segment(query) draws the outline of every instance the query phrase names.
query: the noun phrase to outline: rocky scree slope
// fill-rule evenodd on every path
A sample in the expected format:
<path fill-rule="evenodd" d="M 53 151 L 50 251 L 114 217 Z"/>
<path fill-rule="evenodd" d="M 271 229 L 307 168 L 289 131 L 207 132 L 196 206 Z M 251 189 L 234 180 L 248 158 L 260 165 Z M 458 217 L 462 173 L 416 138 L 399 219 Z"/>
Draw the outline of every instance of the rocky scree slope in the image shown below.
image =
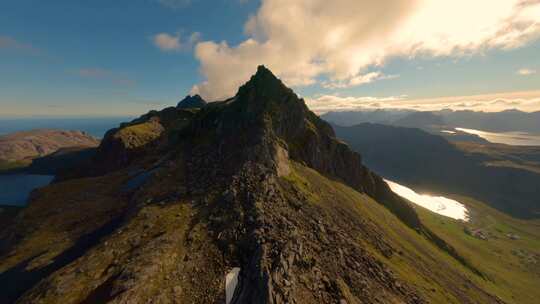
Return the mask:
<path fill-rule="evenodd" d="M 98 150 L 92 166 L 81 168 L 64 180 L 35 193 L 30 206 L 17 217 L 15 224 L 0 233 L 0 282 L 9 287 L 0 293 L 7 302 L 36 303 L 224 303 L 224 275 L 233 267 L 241 267 L 240 280 L 232 303 L 426 303 L 430 302 L 479 303 L 503 302 L 485 288 L 485 279 L 454 250 L 424 227 L 409 204 L 392 193 L 382 179 L 363 166 L 359 155 L 335 138 L 332 128 L 310 111 L 302 101 L 266 68 L 259 67 L 256 74 L 231 99 L 188 110 L 172 108 L 151 112 L 108 133 Z"/>

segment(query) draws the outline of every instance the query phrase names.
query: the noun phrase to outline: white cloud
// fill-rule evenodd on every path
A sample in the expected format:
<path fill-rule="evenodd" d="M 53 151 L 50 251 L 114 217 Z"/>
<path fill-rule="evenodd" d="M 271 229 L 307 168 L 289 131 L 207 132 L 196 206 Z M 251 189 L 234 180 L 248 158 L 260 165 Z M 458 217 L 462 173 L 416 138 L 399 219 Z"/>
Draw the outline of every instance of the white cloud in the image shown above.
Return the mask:
<path fill-rule="evenodd" d="M 323 95 L 315 98 L 310 98 L 306 99 L 306 103 L 311 110 L 317 113 L 323 113 L 331 111 L 344 111 L 368 109 L 386 108 L 390 108 L 388 105 L 396 101 L 403 100 L 408 96 L 404 95 L 399 96 L 377 97 L 368 96 L 354 97 L 344 97 L 333 95 Z"/>
<path fill-rule="evenodd" d="M 171 51 L 180 50 L 181 46 L 180 41 L 180 36 L 179 34 L 173 35 L 171 35 L 167 33 L 158 33 L 160 34 L 156 34 L 153 38 L 154 45 L 158 47 L 160 49 L 164 51 Z"/>
<path fill-rule="evenodd" d="M 518 75 L 525 76 L 536 74 L 536 70 L 525 68 L 521 68 L 523 69 L 520 69 L 516 72 Z"/>
<path fill-rule="evenodd" d="M 200 40 L 200 33 L 195 32 L 190 35 L 186 41 L 182 42 L 181 37 L 179 33 L 173 35 L 166 33 L 160 33 L 153 36 L 152 40 L 155 46 L 161 50 L 166 52 L 177 51 L 184 49 L 188 49 L 192 47 L 196 43 Z"/>
<path fill-rule="evenodd" d="M 378 72 L 371 72 L 364 74 L 358 75 L 344 81 L 335 81 L 323 82 L 322 85 L 325 88 L 333 89 L 346 88 L 371 83 L 378 80 L 391 79 L 398 78 L 400 75 L 385 75 L 381 72 L 377 71 Z"/>
<path fill-rule="evenodd" d="M 344 97 L 333 95 L 324 95 L 313 98 L 306 99 L 306 103 L 311 110 L 317 113 L 323 113 L 331 111 L 347 111 L 364 110 L 387 109 L 409 109 L 423 111 L 433 111 L 445 109 L 485 111 L 494 112 L 512 109 L 517 109 L 530 112 L 535 111 L 540 111 L 540 91 L 524 91 L 520 92 L 514 92 L 465 96 L 459 96 L 441 97 L 425 99 L 410 99 L 407 95 L 383 97 Z"/>
<path fill-rule="evenodd" d="M 384 0 L 377 1 L 365 0 L 263 0 L 260 9 L 245 23 L 246 40 L 237 45 L 231 46 L 226 42 L 205 41 L 197 44 L 195 54 L 201 64 L 201 70 L 207 81 L 194 87 L 195 91 L 210 99 L 226 97 L 232 95 L 238 86 L 254 72 L 257 65 L 265 64 L 289 85 L 296 86 L 314 84 L 320 76 L 328 77 L 329 83 L 348 84 L 361 81 L 367 70 L 382 66 L 390 57 L 441 56 L 458 56 L 479 53 L 491 48 L 508 49 L 520 47 L 540 36 L 540 0 L 534 0 Z"/>

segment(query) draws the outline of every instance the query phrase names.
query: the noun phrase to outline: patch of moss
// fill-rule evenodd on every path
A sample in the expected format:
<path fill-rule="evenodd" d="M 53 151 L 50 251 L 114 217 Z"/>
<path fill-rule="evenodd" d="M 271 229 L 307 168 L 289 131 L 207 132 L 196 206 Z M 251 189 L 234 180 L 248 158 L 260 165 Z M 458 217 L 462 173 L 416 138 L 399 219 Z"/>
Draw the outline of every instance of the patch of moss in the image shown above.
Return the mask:
<path fill-rule="evenodd" d="M 294 185 L 297 190 L 299 190 L 302 195 L 306 198 L 308 202 L 313 203 L 320 203 L 321 199 L 313 187 L 308 181 L 308 180 L 298 173 L 295 169 L 299 167 L 299 165 L 292 161 L 290 161 L 292 172 L 288 175 L 283 177 L 285 180 Z"/>
<path fill-rule="evenodd" d="M 115 135 L 115 137 L 120 139 L 125 143 L 126 147 L 132 149 L 141 147 L 156 139 L 160 136 L 163 131 L 163 127 L 156 122 L 149 121 L 146 122 L 128 126 L 119 130 Z"/>

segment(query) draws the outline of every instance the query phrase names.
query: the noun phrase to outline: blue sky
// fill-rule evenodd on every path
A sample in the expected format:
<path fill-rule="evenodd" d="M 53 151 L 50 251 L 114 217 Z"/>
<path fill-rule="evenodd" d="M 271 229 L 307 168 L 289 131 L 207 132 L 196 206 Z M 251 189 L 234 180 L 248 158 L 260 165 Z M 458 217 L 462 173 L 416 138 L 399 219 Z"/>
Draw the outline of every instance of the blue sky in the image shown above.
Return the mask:
<path fill-rule="evenodd" d="M 341 109 L 412 104 L 420 100 L 457 96 L 483 95 L 483 101 L 492 101 L 493 97 L 510 99 L 513 93 L 520 94 L 518 100 L 526 102 L 525 110 L 536 110 L 536 100 L 540 95 L 540 45 L 537 23 L 532 22 L 532 33 L 517 32 L 523 36 L 515 41 L 501 43 L 482 32 L 470 39 L 460 32 L 441 27 L 451 43 L 441 44 L 430 31 L 416 38 L 423 47 L 411 47 L 396 36 L 387 40 L 367 38 L 362 33 L 380 28 L 381 37 L 388 33 L 388 25 L 401 18 L 412 30 L 416 26 L 400 15 L 370 19 L 386 7 L 376 7 L 366 1 L 337 1 L 334 7 L 304 7 L 294 1 L 270 0 L 266 1 L 244 0 L 158 0 L 104 1 L 61 0 L 51 1 L 23 0 L 8 0 L 0 2 L 0 116 L 65 115 L 90 116 L 142 114 L 148 110 L 174 104 L 189 92 L 197 92 L 210 99 L 217 99 L 232 95 L 236 87 L 248 78 L 258 64 L 266 64 L 308 101 L 309 105 L 319 111 L 331 110 L 334 104 Z M 366 29 L 355 23 L 341 23 L 348 15 L 340 15 L 340 4 L 345 12 L 356 9 L 374 13 L 362 16 L 371 22 Z M 318 48 L 317 36 L 310 32 L 310 25 L 321 25 L 321 41 L 325 42 L 346 26 L 344 33 L 333 43 L 339 50 L 330 47 Z M 482 22 L 492 27 L 496 24 L 486 18 L 473 24 Z M 539 17 L 534 9 L 526 21 Z M 414 22 L 425 22 L 420 11 Z M 483 41 L 482 45 L 471 46 L 471 41 Z M 336 9 L 336 14 L 324 15 L 330 9 Z M 292 13 L 292 18 L 279 18 Z"/>

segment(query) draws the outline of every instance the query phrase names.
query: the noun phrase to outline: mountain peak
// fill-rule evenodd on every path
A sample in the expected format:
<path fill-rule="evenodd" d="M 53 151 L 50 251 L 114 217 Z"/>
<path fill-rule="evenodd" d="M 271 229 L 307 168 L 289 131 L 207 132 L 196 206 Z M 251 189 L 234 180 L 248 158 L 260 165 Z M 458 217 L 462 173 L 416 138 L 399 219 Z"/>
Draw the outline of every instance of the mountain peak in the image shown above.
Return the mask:
<path fill-rule="evenodd" d="M 196 108 L 200 108 L 206 106 L 206 102 L 200 95 L 196 94 L 192 96 L 188 95 L 182 100 L 178 103 L 177 108 L 181 109 Z"/>
<path fill-rule="evenodd" d="M 283 95 L 294 94 L 292 90 L 285 86 L 282 81 L 278 78 L 267 68 L 263 65 L 259 65 L 256 72 L 250 79 L 250 80 L 239 89 L 237 96 L 243 96 L 247 94 L 252 97 L 263 98 L 277 99 Z"/>
<path fill-rule="evenodd" d="M 257 73 L 256 71 L 255 77 L 272 77 L 276 79 L 278 78 L 272 73 L 270 69 L 263 65 L 259 65 L 257 68 Z"/>

